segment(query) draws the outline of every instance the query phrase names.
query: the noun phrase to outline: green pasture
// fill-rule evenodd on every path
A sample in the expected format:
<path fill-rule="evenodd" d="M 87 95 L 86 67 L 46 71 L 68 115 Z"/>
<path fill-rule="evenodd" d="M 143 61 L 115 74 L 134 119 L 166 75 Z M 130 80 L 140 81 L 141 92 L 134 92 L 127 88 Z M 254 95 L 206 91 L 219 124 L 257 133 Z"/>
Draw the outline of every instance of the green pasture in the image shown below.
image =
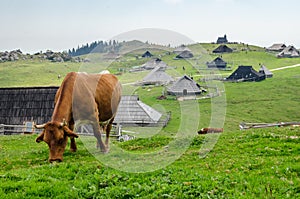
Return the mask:
<path fill-rule="evenodd" d="M 95 149 L 93 137 L 79 136 L 77 153 L 71 153 L 67 147 L 64 156 L 64 162 L 51 164 L 47 162 L 48 148 L 45 143 L 38 144 L 34 141 L 37 135 L 24 135 L 0 136 L 0 198 L 250 198 L 300 198 L 300 127 L 279 127 L 239 131 L 239 122 L 287 122 L 300 120 L 300 67 L 274 71 L 274 77 L 260 82 L 231 83 L 227 82 L 200 82 L 201 78 L 212 72 L 204 69 L 205 61 L 210 61 L 217 56 L 210 51 L 218 46 L 214 44 L 195 44 L 188 47 L 194 52 L 195 57 L 189 60 L 174 60 L 175 55 L 164 50 L 154 50 L 153 53 L 171 66 L 166 72 L 175 77 L 179 77 L 185 74 L 195 76 L 195 80 L 202 86 L 218 84 L 221 88 L 222 97 L 207 99 L 200 99 L 187 102 L 180 102 L 170 95 L 164 101 L 156 98 L 167 90 L 162 86 L 136 86 L 132 84 L 142 79 L 148 72 L 128 73 L 130 68 L 144 63 L 149 60 L 137 57 L 133 51 L 114 60 L 106 59 L 102 54 L 91 54 L 87 56 L 91 61 L 87 63 L 54 63 L 37 59 L 22 61 L 0 63 L 0 87 L 11 87 L 60 85 L 63 78 L 69 71 L 96 72 L 107 69 L 116 74 L 123 85 L 124 94 L 137 94 L 142 101 L 163 113 L 171 112 L 171 120 L 165 128 L 159 127 L 155 128 L 129 127 L 124 129 L 131 131 L 136 139 L 121 143 L 111 138 L 111 151 L 109 155 L 98 153 Z M 262 63 L 270 69 L 299 64 L 300 58 L 286 59 L 279 59 L 273 54 L 265 52 L 263 48 L 244 44 L 229 44 L 236 52 L 222 55 L 234 70 L 240 65 L 252 65 L 257 71 Z M 129 166 L 127 159 L 122 156 L 123 152 L 132 155 L 145 155 L 145 161 L 140 164 L 134 165 L 138 172 L 129 172 L 109 166 L 110 164 Z M 165 154 L 173 155 L 184 147 L 188 144 L 179 158 L 163 167 L 147 172 L 143 172 L 155 161 L 163 162 Z M 212 124 L 224 124 L 223 134 L 197 135 L 197 130 Z M 212 71 L 225 77 L 234 71 Z M 157 158 L 146 158 L 155 152 Z M 140 56 L 144 49 L 136 51 Z M 58 74 L 63 77 L 58 80 Z"/>

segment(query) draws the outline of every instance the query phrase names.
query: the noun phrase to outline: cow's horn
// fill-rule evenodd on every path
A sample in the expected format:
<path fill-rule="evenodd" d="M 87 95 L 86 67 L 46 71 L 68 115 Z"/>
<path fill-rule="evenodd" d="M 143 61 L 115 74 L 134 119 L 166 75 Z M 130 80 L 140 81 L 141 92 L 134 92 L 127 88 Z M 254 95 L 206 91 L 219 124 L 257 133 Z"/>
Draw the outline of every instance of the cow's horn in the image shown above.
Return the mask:
<path fill-rule="evenodd" d="M 44 128 L 46 124 L 39 125 L 35 124 L 34 127 L 38 129 L 40 129 Z"/>

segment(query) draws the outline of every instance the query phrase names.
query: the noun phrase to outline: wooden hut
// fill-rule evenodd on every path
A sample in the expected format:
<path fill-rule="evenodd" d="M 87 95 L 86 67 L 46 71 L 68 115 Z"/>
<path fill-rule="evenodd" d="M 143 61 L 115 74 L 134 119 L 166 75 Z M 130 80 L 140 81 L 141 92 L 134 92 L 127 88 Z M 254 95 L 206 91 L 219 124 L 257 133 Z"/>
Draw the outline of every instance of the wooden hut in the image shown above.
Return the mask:
<path fill-rule="evenodd" d="M 215 49 L 214 48 L 213 53 L 231 53 L 234 51 L 226 45 L 221 45 L 219 46 Z"/>
<path fill-rule="evenodd" d="M 141 56 L 144 58 L 148 58 L 154 56 L 148 51 L 147 51 Z"/>
<path fill-rule="evenodd" d="M 290 46 L 287 47 L 282 50 L 277 56 L 279 58 L 291 58 L 300 57 L 300 51 L 295 48 L 295 47 L 290 45 Z"/>
<path fill-rule="evenodd" d="M 217 43 L 218 44 L 224 44 L 228 43 L 227 37 L 225 33 L 224 37 L 218 37 L 216 44 Z"/>
<path fill-rule="evenodd" d="M 253 69 L 252 66 L 239 66 L 230 76 L 226 78 L 229 81 L 260 81 L 265 79 L 266 78 L 265 74 L 261 73 L 258 72 Z"/>
<path fill-rule="evenodd" d="M 181 45 L 181 46 L 177 48 L 172 52 L 178 55 L 185 51 L 192 52 L 189 48 L 184 45 Z"/>
<path fill-rule="evenodd" d="M 206 64 L 208 68 L 214 68 L 225 69 L 227 65 L 227 61 L 226 63 L 222 58 L 218 57 L 216 58 L 212 61 L 211 62 L 207 62 Z"/>
<path fill-rule="evenodd" d="M 123 96 L 122 96 L 114 122 L 116 124 L 120 124 L 124 126 L 133 126 L 137 125 L 142 126 L 153 126 L 158 125 L 158 123 L 162 115 L 162 114 L 157 111 L 156 110 L 140 101 L 138 96 L 136 95 L 125 95 Z"/>
<path fill-rule="evenodd" d="M 186 51 L 184 51 L 180 53 L 176 56 L 176 59 L 183 59 L 192 58 L 193 57 L 193 53 L 190 51 L 184 50 Z"/>
<path fill-rule="evenodd" d="M 56 92 L 59 87 L 19 87 L 17 88 L 0 88 L 0 124 L 13 125 L 21 125 L 27 121 L 32 121 L 36 123 L 44 123 L 50 120 L 51 118 L 54 107 L 54 100 Z"/>
<path fill-rule="evenodd" d="M 168 88 L 167 89 L 167 94 L 171 95 L 180 96 L 192 95 L 201 94 L 202 91 L 199 84 L 189 77 L 185 75 L 179 79 L 175 82 Z"/>
<path fill-rule="evenodd" d="M 265 74 L 266 78 L 272 78 L 273 77 L 273 73 L 269 70 L 268 69 L 266 66 L 262 65 L 260 69 L 259 68 L 259 73 Z"/>
<path fill-rule="evenodd" d="M 165 68 L 159 66 L 155 68 L 143 78 L 142 83 L 142 85 L 165 85 L 169 84 L 169 83 L 174 81 L 174 79 L 169 75 L 165 72 Z"/>
<path fill-rule="evenodd" d="M 271 46 L 267 48 L 267 51 L 281 52 L 283 49 L 287 47 L 285 44 L 279 43 L 278 44 L 274 44 Z"/>
<path fill-rule="evenodd" d="M 140 66 L 137 66 L 131 69 L 130 72 L 134 72 L 148 70 L 152 70 L 157 67 L 159 67 L 165 69 L 167 68 L 167 64 L 160 59 L 158 58 L 154 58 L 156 59 L 152 59 L 148 61 Z"/>

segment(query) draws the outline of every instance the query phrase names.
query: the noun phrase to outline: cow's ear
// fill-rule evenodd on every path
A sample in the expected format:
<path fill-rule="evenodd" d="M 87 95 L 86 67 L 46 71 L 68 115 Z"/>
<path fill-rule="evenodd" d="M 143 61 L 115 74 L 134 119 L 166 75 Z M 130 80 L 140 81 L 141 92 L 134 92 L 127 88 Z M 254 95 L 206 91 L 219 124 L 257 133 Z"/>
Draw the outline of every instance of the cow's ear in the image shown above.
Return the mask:
<path fill-rule="evenodd" d="M 68 128 L 67 126 L 63 126 L 63 129 L 67 136 L 72 137 L 78 138 L 79 136 Z"/>
<path fill-rule="evenodd" d="M 38 143 L 42 141 L 43 141 L 44 136 L 44 132 L 42 132 L 36 139 L 37 144 Z"/>

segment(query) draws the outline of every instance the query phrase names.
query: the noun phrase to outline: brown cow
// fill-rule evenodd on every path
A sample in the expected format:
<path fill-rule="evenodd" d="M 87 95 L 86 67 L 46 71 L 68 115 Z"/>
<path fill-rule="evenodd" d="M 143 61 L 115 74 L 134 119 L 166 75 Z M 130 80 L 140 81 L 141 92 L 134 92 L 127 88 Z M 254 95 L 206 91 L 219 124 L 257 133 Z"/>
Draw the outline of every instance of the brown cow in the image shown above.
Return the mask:
<path fill-rule="evenodd" d="M 77 149 L 75 139 L 79 136 L 73 132 L 75 122 L 85 121 L 92 125 L 94 134 L 97 139 L 97 146 L 100 146 L 101 152 L 108 152 L 109 135 L 121 96 L 121 86 L 116 77 L 111 74 L 92 74 L 71 72 L 66 76 L 56 94 L 55 99 L 55 107 L 53 112 L 51 121 L 45 124 L 40 125 L 36 125 L 36 128 L 44 128 L 43 132 L 36 138 L 36 142 L 45 141 L 49 147 L 49 162 L 58 161 L 63 161 L 63 155 L 67 142 L 69 136 L 71 141 L 70 150 L 74 153 Z M 101 133 L 106 130 L 106 140 L 104 145 L 101 139 Z"/>
<path fill-rule="evenodd" d="M 203 128 L 198 131 L 198 134 L 202 134 L 213 133 L 218 133 L 223 132 L 223 128 L 213 128 L 207 127 L 209 128 Z"/>

